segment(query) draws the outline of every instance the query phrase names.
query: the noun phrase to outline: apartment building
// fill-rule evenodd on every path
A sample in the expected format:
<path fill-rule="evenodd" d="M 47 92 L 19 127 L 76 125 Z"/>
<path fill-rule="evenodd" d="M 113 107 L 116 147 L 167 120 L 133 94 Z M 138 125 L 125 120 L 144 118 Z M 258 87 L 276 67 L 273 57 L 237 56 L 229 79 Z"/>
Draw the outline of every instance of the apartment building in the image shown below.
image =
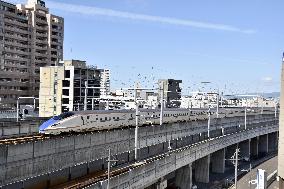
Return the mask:
<path fill-rule="evenodd" d="M 103 69 L 98 69 L 94 66 L 87 66 L 85 61 L 75 60 L 67 60 L 59 62 L 59 66 L 42 67 L 40 71 L 40 86 L 39 109 L 39 117 L 48 117 L 61 114 L 63 112 L 84 110 L 85 100 L 85 93 L 87 98 L 87 110 L 99 109 L 100 90 L 101 74 L 103 71 Z"/>
<path fill-rule="evenodd" d="M 104 69 L 101 74 L 101 80 L 100 84 L 102 88 L 101 91 L 101 96 L 108 96 L 106 95 L 110 94 L 110 70 L 108 69 Z"/>
<path fill-rule="evenodd" d="M 27 96 L 38 97 L 39 93 L 40 75 L 40 67 L 51 66 L 56 65 L 58 61 L 63 59 L 64 20 L 63 18 L 50 14 L 49 9 L 45 6 L 45 2 L 41 0 L 28 0 L 27 4 L 24 5 L 20 4 L 15 5 L 0 0 L 0 97 L 2 106 L 11 107 L 15 106 L 17 98 Z"/>
<path fill-rule="evenodd" d="M 179 108 L 181 104 L 181 89 L 180 85 L 182 82 L 182 80 L 168 79 L 162 79 L 158 81 L 158 82 L 160 86 L 163 86 L 164 97 L 165 103 L 165 107 L 170 108 Z M 160 103 L 160 101 L 161 91 L 159 91 L 159 95 L 158 97 Z"/>

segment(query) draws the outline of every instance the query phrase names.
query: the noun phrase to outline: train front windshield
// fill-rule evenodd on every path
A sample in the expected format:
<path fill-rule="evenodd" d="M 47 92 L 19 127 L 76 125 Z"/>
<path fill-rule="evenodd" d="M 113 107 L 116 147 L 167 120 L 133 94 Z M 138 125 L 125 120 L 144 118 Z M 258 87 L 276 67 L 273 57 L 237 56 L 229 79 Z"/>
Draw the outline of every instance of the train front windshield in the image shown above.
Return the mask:
<path fill-rule="evenodd" d="M 70 117 L 74 115 L 74 113 L 70 112 L 65 112 L 67 113 L 63 113 L 57 116 L 54 116 L 53 119 L 56 120 L 60 120 Z"/>

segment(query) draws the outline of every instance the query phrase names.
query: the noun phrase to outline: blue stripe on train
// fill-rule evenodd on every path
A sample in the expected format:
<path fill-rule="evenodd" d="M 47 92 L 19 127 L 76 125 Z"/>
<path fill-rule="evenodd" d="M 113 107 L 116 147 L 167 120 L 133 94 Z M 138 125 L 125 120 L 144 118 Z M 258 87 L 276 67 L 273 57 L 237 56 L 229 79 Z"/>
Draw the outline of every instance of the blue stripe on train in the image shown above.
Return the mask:
<path fill-rule="evenodd" d="M 39 133 L 44 133 L 45 129 L 50 126 L 53 125 L 53 124 L 58 122 L 60 120 L 56 120 L 52 118 L 48 120 L 42 124 L 39 128 Z"/>

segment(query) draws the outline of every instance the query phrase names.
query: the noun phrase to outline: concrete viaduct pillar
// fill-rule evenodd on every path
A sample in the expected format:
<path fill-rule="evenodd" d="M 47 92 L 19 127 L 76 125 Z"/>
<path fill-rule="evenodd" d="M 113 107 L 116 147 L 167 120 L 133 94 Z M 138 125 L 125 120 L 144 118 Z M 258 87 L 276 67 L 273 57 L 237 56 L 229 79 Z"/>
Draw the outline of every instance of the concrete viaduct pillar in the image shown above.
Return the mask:
<path fill-rule="evenodd" d="M 251 158 L 257 158 L 258 156 L 259 151 L 258 146 L 259 148 L 258 142 L 259 144 L 259 138 L 257 137 L 250 139 L 250 144 L 251 154 Z"/>
<path fill-rule="evenodd" d="M 155 189 L 166 189 L 167 187 L 167 180 L 165 178 L 161 178 L 157 184 L 156 182 L 156 185 Z"/>
<path fill-rule="evenodd" d="M 183 167 L 177 170 L 176 169 L 175 181 L 175 185 L 179 187 L 181 188 L 179 189 L 191 189 L 192 185 L 192 164 L 190 164 L 188 165 Z"/>
<path fill-rule="evenodd" d="M 244 158 L 249 160 L 250 158 L 251 153 L 251 149 L 250 140 L 245 140 L 247 141 L 243 141 L 239 143 L 240 154 L 241 158 Z"/>
<path fill-rule="evenodd" d="M 265 135 L 259 136 L 259 141 L 258 145 L 259 147 L 258 146 L 259 151 L 259 155 L 263 156 L 267 154 L 268 152 L 268 136 L 267 134 Z"/>
<path fill-rule="evenodd" d="M 212 170 L 213 173 L 224 173 L 225 171 L 225 149 L 222 149 L 218 151 L 213 153 L 211 156 Z"/>
<path fill-rule="evenodd" d="M 205 183 L 209 183 L 209 179 L 210 165 L 210 155 L 209 155 L 207 156 L 206 156 L 200 159 L 195 162 L 195 180 L 196 182 Z"/>
<path fill-rule="evenodd" d="M 272 133 L 269 133 L 268 136 L 268 153 L 274 152 L 277 151 L 278 147 L 278 133 L 276 132 Z"/>

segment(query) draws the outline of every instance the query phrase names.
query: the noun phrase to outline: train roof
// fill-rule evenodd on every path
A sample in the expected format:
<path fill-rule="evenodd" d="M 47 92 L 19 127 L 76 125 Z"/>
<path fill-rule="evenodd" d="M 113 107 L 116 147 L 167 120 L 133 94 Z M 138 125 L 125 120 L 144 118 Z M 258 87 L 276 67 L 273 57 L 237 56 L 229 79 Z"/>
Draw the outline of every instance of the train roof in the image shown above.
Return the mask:
<path fill-rule="evenodd" d="M 120 113 L 135 113 L 135 109 L 125 109 L 121 110 L 94 110 L 78 111 L 74 111 L 68 112 L 66 113 L 70 113 L 74 115 L 79 115 L 96 114 L 103 114 Z M 208 108 L 194 108 L 190 109 L 182 108 L 165 108 L 164 111 L 208 111 Z M 160 109 L 141 109 L 143 108 L 139 109 L 140 112 L 160 112 Z M 245 107 L 225 107 L 227 108 L 222 108 L 222 110 L 242 109 Z M 217 108 L 210 108 L 210 111 L 213 112 L 217 110 Z M 221 108 L 220 109 L 221 111 Z"/>

